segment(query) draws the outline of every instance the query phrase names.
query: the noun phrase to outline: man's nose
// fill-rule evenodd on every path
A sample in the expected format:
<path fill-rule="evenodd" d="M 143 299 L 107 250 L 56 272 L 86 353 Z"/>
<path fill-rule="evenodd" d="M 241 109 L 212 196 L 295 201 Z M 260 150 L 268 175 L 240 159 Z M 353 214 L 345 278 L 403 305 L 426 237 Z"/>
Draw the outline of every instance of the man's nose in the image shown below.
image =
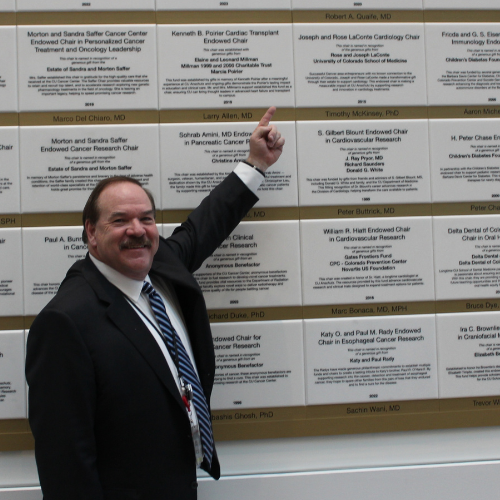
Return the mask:
<path fill-rule="evenodd" d="M 145 234 L 145 230 L 140 220 L 138 219 L 132 219 L 127 229 L 127 234 L 131 236 L 141 236 Z"/>

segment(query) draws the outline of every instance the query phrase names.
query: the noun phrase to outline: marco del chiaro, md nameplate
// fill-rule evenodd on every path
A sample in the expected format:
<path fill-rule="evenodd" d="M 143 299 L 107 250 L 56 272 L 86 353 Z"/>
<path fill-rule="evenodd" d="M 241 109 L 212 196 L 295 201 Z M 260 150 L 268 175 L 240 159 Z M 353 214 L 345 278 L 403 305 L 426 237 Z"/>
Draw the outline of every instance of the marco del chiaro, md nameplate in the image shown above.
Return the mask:
<path fill-rule="evenodd" d="M 0 420 L 5 419 L 22 419 L 26 418 L 26 386 L 24 372 L 25 348 L 25 340 L 24 331 L 0 331 Z"/>
<path fill-rule="evenodd" d="M 206 195 L 234 169 L 238 162 L 246 159 L 248 155 L 249 139 L 256 123 L 223 123 L 221 124 L 178 124 L 160 125 L 160 137 L 163 209 L 184 209 L 196 207 Z M 265 179 L 258 191 L 259 200 L 258 207 L 298 206 L 295 134 L 295 122 L 279 122 L 279 129 L 287 141 L 287 146 L 277 163 L 267 171 Z"/>
<path fill-rule="evenodd" d="M 399 203 L 430 203 L 428 140 L 427 120 L 399 121 L 333 121 L 297 122 L 297 151 L 299 172 L 300 206 L 324 205 Z"/>
<path fill-rule="evenodd" d="M 21 262 L 22 258 L 21 228 L 12 228 L 10 229 L 0 229 L 0 316 L 21 316 L 23 313 L 23 288 L 22 281 L 23 271 Z"/>
<path fill-rule="evenodd" d="M 118 10 L 122 11 L 139 10 L 143 11 L 156 9 L 154 0 L 93 0 L 90 2 L 83 2 L 80 0 L 45 0 L 42 6 L 39 0 L 17 0 L 17 7 L 18 11 L 81 11 Z"/>
<path fill-rule="evenodd" d="M 213 323 L 211 326 L 215 352 L 216 371 L 211 404 L 213 410 L 263 407 L 301 406 L 305 405 L 304 388 L 304 367 L 302 321 L 274 321 L 230 323 Z"/>
<path fill-rule="evenodd" d="M 333 404 L 438 398 L 435 325 L 433 315 L 399 316 L 337 319 L 331 320 L 304 320 L 304 328 L 306 357 L 306 384 L 307 404 Z M 386 407 L 378 411 L 387 412 Z"/>
<path fill-rule="evenodd" d="M 152 191 L 158 204 L 160 203 L 158 125 L 119 125 L 121 126 L 22 127 L 20 131 L 22 204 L 23 212 L 73 212 L 82 210 L 91 191 L 99 181 L 110 176 L 125 175 L 137 179 L 148 189 Z"/>
<path fill-rule="evenodd" d="M 24 315 L 36 315 L 53 297 L 56 293 L 69 268 L 78 260 L 85 258 L 87 251 L 87 247 L 82 240 L 82 227 L 46 227 L 44 228 L 23 228 L 22 232 L 23 240 L 23 260 L 25 307 Z"/>
<path fill-rule="evenodd" d="M 500 324 L 498 312 L 487 312 L 485 313 L 448 314 L 436 314 L 436 321 L 439 373 L 439 398 L 457 398 L 491 396 L 499 396 L 500 370 Z"/>
<path fill-rule="evenodd" d="M 18 127 L 0 127 L 0 163 L 1 167 L 0 178 L 0 214 L 15 214 L 20 212 L 20 197 L 19 174 L 19 144 Z"/>
<path fill-rule="evenodd" d="M 181 10 L 219 11 L 246 10 L 290 10 L 290 0 L 254 0 L 251 5 L 245 0 L 229 0 L 225 1 L 215 0 L 185 0 L 181 3 L 176 0 L 156 0 L 156 6 L 157 10 L 166 10 L 170 11 Z"/>
<path fill-rule="evenodd" d="M 459 23 L 453 24 L 427 23 L 425 28 L 428 90 L 428 105 L 466 105 L 499 103 L 500 97 L 500 25 L 484 23 L 479 24 Z"/>
<path fill-rule="evenodd" d="M 18 26 L 19 95 L 19 107 L 21 111 L 92 110 L 127 109 L 157 109 L 156 27 L 152 25 L 74 25 L 70 26 Z"/>
<path fill-rule="evenodd" d="M 17 103 L 17 71 L 16 48 L 16 26 L 0 26 L 0 46 L 2 49 L 0 52 L 0 112 L 14 112 L 18 110 Z"/>
<path fill-rule="evenodd" d="M 500 291 L 500 216 L 494 215 L 487 216 L 434 217 L 433 221 L 434 229 L 436 300 L 487 298 L 497 298 Z"/>
<path fill-rule="evenodd" d="M 291 24 L 239 24 L 237 25 L 164 25 L 158 26 L 160 109 L 266 107 L 272 105 L 279 107 L 294 107 L 292 36 Z"/>
<path fill-rule="evenodd" d="M 208 309 L 245 308 L 257 306 L 264 307 L 297 306 L 301 304 L 299 238 L 299 221 L 262 222 L 242 222 L 214 253 L 204 263 L 194 275 L 203 291 Z M 175 224 L 163 225 L 163 236 L 168 237 L 176 227 Z M 235 313 L 234 319 L 244 320 L 247 313 Z M 232 319 L 231 313 L 222 313 L 228 316 L 220 319 Z"/>
<path fill-rule="evenodd" d="M 409 105 L 426 105 L 426 93 L 423 24 L 298 24 L 294 25 L 294 40 L 296 101 L 297 107 L 354 106 Z"/>
<path fill-rule="evenodd" d="M 338 304 L 403 301 L 425 301 L 434 299 L 434 286 L 432 262 L 432 226 L 430 217 L 415 217 L 413 218 L 384 218 L 340 220 L 321 220 L 301 221 L 302 276 L 304 305 Z"/>
<path fill-rule="evenodd" d="M 488 201 L 500 197 L 500 119 L 472 119 L 470 120 L 429 120 L 429 126 L 432 197 L 433 202 Z"/>

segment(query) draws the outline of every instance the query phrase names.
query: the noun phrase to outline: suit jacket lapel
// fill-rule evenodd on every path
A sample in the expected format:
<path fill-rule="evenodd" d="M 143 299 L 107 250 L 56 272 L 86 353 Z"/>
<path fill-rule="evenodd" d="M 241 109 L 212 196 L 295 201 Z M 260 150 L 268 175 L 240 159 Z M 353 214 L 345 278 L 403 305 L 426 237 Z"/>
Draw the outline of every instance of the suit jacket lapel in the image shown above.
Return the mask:
<path fill-rule="evenodd" d="M 100 300 L 108 303 L 107 314 L 111 321 L 115 324 L 122 334 L 126 336 L 155 372 L 158 377 L 184 411 L 185 407 L 175 381 L 163 354 L 156 341 L 143 321 L 125 298 L 123 294 L 102 275 L 93 264 L 91 260 L 87 257 L 84 270 L 84 276 L 92 287 Z"/>

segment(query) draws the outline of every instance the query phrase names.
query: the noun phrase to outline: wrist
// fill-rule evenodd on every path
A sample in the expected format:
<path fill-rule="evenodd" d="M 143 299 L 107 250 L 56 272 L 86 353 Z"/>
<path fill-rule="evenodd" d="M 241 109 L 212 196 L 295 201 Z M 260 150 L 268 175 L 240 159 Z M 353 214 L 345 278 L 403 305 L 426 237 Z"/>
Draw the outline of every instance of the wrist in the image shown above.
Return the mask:
<path fill-rule="evenodd" d="M 265 171 L 266 169 L 256 165 L 250 162 L 248 158 L 247 160 L 243 160 L 241 161 L 254 169 L 258 172 L 264 177 L 265 177 Z"/>

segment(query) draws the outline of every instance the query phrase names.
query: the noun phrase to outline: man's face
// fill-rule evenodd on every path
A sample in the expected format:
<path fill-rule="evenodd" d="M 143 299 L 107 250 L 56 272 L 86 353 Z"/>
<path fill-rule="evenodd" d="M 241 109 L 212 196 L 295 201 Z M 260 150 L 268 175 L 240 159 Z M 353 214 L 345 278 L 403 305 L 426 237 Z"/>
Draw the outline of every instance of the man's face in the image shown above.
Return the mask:
<path fill-rule="evenodd" d="M 155 254 L 159 244 L 159 237 L 150 200 L 144 190 L 138 185 L 128 182 L 118 182 L 110 185 L 103 190 L 98 199 L 98 206 L 100 210 L 100 217 L 94 226 L 87 220 L 85 226 L 87 232 L 89 252 L 98 259 L 129 278 L 137 280 L 143 280 L 149 272 Z"/>

